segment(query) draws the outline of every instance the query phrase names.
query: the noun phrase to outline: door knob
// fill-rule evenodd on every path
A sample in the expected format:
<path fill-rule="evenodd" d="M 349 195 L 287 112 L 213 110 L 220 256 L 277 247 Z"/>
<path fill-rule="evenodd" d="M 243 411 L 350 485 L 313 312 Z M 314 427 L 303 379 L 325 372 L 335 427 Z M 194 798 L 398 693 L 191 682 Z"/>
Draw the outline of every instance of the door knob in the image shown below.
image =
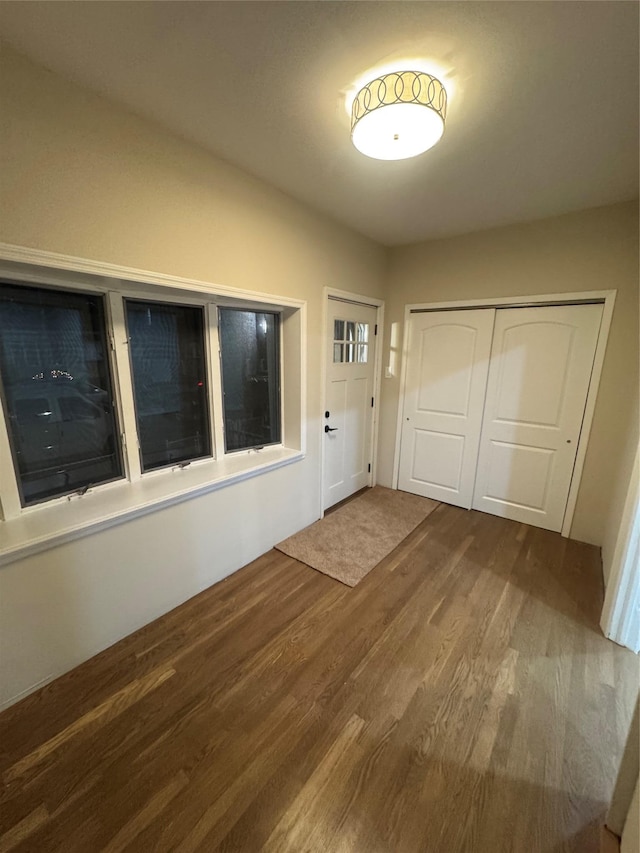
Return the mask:
<path fill-rule="evenodd" d="M 325 433 L 328 433 L 333 431 L 337 431 L 338 428 L 332 428 L 328 426 L 330 425 L 325 425 L 324 430 Z"/>

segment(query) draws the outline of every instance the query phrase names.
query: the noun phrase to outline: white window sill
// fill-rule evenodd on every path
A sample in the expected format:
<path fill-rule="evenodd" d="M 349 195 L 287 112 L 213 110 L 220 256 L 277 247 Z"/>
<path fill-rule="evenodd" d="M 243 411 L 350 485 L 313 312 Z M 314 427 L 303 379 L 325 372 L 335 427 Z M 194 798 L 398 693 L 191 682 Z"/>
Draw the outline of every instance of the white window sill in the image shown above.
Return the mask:
<path fill-rule="evenodd" d="M 156 473 L 133 483 L 123 481 L 89 490 L 84 496 L 72 495 L 70 499 L 26 511 L 18 518 L 0 522 L 0 566 L 16 560 L 129 520 L 285 466 L 305 458 L 303 452 L 277 446 L 251 452 L 233 454 L 216 461 L 197 463 L 182 469 L 176 468 Z"/>

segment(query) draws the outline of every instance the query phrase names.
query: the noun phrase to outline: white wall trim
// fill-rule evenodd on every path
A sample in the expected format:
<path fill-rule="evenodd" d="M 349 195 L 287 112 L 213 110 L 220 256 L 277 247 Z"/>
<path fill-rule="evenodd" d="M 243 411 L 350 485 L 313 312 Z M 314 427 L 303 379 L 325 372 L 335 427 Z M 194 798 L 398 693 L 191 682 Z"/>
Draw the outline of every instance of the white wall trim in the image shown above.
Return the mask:
<path fill-rule="evenodd" d="M 325 286 L 323 291 L 321 348 L 321 385 L 322 413 L 327 409 L 326 388 L 328 335 L 327 326 L 329 299 L 376 307 L 377 336 L 374 369 L 374 395 L 376 403 L 373 409 L 371 460 L 371 472 L 370 483 L 373 487 L 376 482 L 379 419 L 381 395 L 382 357 L 384 326 L 384 300 Z M 320 458 L 321 462 L 319 498 L 319 518 L 324 518 L 324 499 L 325 444 L 323 440 L 324 432 L 320 428 Z"/>
<path fill-rule="evenodd" d="M 615 299 L 616 290 L 601 290 L 599 291 L 588 291 L 531 295 L 521 296 L 466 300 L 408 304 L 405 306 L 409 313 L 416 313 L 420 311 L 461 310 L 466 308 L 473 309 L 488 307 L 498 308 L 519 307 L 538 307 L 547 305 L 591 303 L 605 302 L 610 299 Z"/>
<path fill-rule="evenodd" d="M 393 488 L 398 488 L 402 421 L 404 407 L 410 314 L 422 311 L 434 311 L 488 308 L 531 307 L 550 305 L 603 303 L 603 311 L 583 420 L 561 533 L 562 537 L 568 537 L 572 526 L 594 413 L 617 290 L 601 290 L 481 299 L 409 304 L 405 305 L 403 334 L 402 361 L 392 481 Z"/>
<path fill-rule="evenodd" d="M 384 307 L 384 300 L 326 286 L 324 287 L 325 303 L 330 298 L 346 302 L 351 302 L 378 308 Z"/>
<path fill-rule="evenodd" d="M 31 508 L 18 518 L 2 522 L 3 541 L 0 547 L 0 567 L 15 561 L 114 526 L 286 466 L 305 459 L 302 451 L 275 446 L 263 450 L 243 453 L 220 460 L 207 461 L 199 465 L 183 469 L 176 468 L 162 471 L 165 477 L 161 490 L 157 486 L 159 478 L 151 478 L 133 483 L 123 480 L 95 489 L 90 489 L 82 496 L 70 496 L 47 506 L 38 507 L 37 515 Z M 71 502 L 74 508 L 73 518 L 66 512 Z M 170 488 L 166 477 L 172 477 Z"/>
<path fill-rule="evenodd" d="M 128 281 L 174 288 L 195 292 L 226 296 L 235 304 L 240 300 L 265 303 L 272 305 L 301 308 L 307 303 L 303 300 L 213 283 L 129 267 L 42 250 L 0 242 L 0 260 L 17 263 L 50 268 L 54 271 L 65 270 L 94 277 L 103 276 L 121 281 Z"/>
<path fill-rule="evenodd" d="M 392 475 L 392 488 L 398 489 L 400 464 L 400 457 L 402 433 L 402 421 L 404 414 L 407 367 L 409 348 L 409 326 L 412 310 L 421 307 L 420 305 L 412 305 L 406 304 L 404 313 L 401 355 L 400 382 L 398 400 L 398 406 L 396 420 L 396 435 L 394 451 L 394 459 Z M 447 304 L 445 303 L 432 303 L 435 304 Z"/>
<path fill-rule="evenodd" d="M 637 561 L 640 538 L 640 446 L 637 450 L 614 551 L 600 624 L 605 636 L 637 653 L 640 651 L 640 566 Z"/>

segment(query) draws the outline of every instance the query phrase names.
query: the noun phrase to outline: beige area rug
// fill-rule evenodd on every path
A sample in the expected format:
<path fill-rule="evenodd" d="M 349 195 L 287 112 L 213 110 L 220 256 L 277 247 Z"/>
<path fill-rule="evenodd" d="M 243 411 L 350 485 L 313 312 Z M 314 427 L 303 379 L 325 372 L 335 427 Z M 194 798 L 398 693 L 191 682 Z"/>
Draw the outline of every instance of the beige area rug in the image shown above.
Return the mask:
<path fill-rule="evenodd" d="M 275 546 L 278 550 L 347 585 L 353 587 L 390 552 L 438 506 L 438 502 L 403 492 L 376 486 L 298 533 Z"/>

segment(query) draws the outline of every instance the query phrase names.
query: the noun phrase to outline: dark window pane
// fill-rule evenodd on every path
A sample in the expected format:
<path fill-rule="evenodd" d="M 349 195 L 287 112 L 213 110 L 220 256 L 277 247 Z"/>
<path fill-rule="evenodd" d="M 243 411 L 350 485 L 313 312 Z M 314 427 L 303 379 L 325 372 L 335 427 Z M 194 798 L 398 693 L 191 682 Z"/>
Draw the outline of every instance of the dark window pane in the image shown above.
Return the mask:
<path fill-rule="evenodd" d="M 146 471 L 211 455 L 211 449 L 203 323 L 203 312 L 201 308 L 133 300 L 126 300 L 126 311 L 142 468 Z"/>
<path fill-rule="evenodd" d="M 279 318 L 277 314 L 230 309 L 220 309 L 220 343 L 222 358 L 222 369 L 226 450 L 231 451 L 278 443 L 280 439 L 279 338 Z"/>
<path fill-rule="evenodd" d="M 101 296 L 0 283 L 0 373 L 12 447 L 23 506 L 121 477 L 123 470 L 117 432 L 105 330 L 104 306 Z"/>
<path fill-rule="evenodd" d="M 95 420 L 99 418 L 99 407 L 80 397 L 76 398 L 69 396 L 61 396 L 58 401 L 63 421 L 84 420 Z"/>

